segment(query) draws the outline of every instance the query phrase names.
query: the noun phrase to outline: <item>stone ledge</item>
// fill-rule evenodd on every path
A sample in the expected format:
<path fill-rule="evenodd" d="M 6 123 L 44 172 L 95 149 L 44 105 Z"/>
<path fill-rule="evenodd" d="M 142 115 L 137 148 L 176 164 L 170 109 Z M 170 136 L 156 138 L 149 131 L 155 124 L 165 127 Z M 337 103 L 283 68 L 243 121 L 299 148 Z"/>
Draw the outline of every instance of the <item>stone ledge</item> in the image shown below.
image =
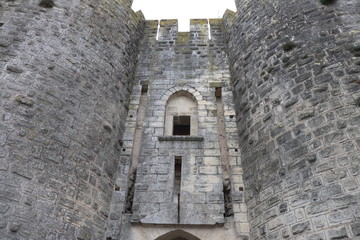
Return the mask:
<path fill-rule="evenodd" d="M 204 138 L 201 136 L 158 136 L 158 140 L 161 141 L 203 141 Z"/>

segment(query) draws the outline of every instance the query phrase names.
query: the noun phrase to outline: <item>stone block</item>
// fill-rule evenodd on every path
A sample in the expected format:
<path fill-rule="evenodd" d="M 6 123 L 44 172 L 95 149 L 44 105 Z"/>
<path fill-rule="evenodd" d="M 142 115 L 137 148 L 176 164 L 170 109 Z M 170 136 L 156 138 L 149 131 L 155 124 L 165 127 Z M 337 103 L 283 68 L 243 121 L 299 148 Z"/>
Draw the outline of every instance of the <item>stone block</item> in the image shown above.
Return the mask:
<path fill-rule="evenodd" d="M 309 204 L 310 205 L 306 207 L 307 214 L 312 215 L 319 214 L 325 212 L 329 210 L 327 201 L 322 201 L 320 202 L 316 202 Z"/>
<path fill-rule="evenodd" d="M 218 173 L 217 168 L 216 166 L 203 166 L 199 167 L 199 173 L 202 174 L 216 174 Z"/>
<path fill-rule="evenodd" d="M 351 224 L 351 228 L 354 235 L 355 236 L 360 236 L 360 223 L 353 223 L 355 224 Z"/>
<path fill-rule="evenodd" d="M 292 232 L 294 235 L 301 234 L 307 231 L 310 231 L 311 229 L 311 225 L 309 221 L 307 221 L 305 222 L 296 224 L 291 227 Z"/>
<path fill-rule="evenodd" d="M 269 230 L 272 231 L 277 228 L 279 228 L 283 226 L 284 225 L 283 218 L 284 217 L 278 217 L 276 218 L 275 218 L 271 220 L 267 223 L 268 227 Z"/>
<path fill-rule="evenodd" d="M 330 240 L 341 239 L 348 239 L 349 237 L 348 233 L 347 232 L 345 227 L 338 227 L 340 228 L 331 229 L 326 232 L 328 232 L 328 236 Z"/>
<path fill-rule="evenodd" d="M 322 232 L 321 233 L 317 233 L 309 235 L 308 238 L 310 240 L 326 240 L 325 234 Z"/>

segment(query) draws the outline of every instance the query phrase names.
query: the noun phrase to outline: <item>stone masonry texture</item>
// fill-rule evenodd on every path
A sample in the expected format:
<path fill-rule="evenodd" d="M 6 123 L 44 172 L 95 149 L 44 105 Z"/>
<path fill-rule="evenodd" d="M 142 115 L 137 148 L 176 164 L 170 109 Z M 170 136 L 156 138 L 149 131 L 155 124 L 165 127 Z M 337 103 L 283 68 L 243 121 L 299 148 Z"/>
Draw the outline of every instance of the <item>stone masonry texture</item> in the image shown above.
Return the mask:
<path fill-rule="evenodd" d="M 318 0 L 236 0 L 237 12 L 227 11 L 222 19 L 192 20 L 190 33 L 177 32 L 177 20 L 146 21 L 140 12 L 134 13 L 131 9 L 132 0 L 0 0 L 0 240 L 167 240 L 180 239 L 223 240 L 267 240 L 274 239 L 311 240 L 360 239 L 360 107 L 355 105 L 360 98 L 360 2 L 356 0 L 337 0 L 325 6 Z M 169 136 L 165 134 L 166 104 L 173 94 L 189 93 L 197 107 L 197 133 L 191 136 Z M 179 200 L 174 194 L 175 159 L 181 157 L 182 163 Z"/>
<path fill-rule="evenodd" d="M 225 16 L 231 77 L 234 93 L 242 163 L 244 170 L 245 193 L 250 225 L 250 239 L 359 239 L 360 170 L 360 110 L 353 103 L 360 96 L 359 67 L 359 57 L 348 49 L 360 44 L 359 1 L 337 1 L 329 5 L 323 5 L 318 1 L 298 1 L 236 0 L 238 11 L 235 15 L 229 11 Z"/>
<path fill-rule="evenodd" d="M 118 177 L 116 181 L 119 186 L 127 186 L 126 177 L 129 173 L 131 153 L 136 141 L 141 141 L 141 151 L 138 164 L 133 199 L 132 212 L 121 215 L 126 199 L 126 187 L 114 194 L 111 217 L 108 234 L 114 239 L 139 240 L 125 222 L 149 224 L 211 225 L 229 223 L 231 229 L 238 232 L 239 237 L 247 234 L 246 208 L 243 195 L 238 186 L 243 186 L 238 149 L 236 122 L 231 89 L 229 68 L 222 19 L 210 19 L 209 23 L 210 27 L 211 39 L 210 39 L 207 19 L 191 20 L 190 33 L 177 32 L 177 20 L 147 21 L 144 36 L 140 44 L 139 60 L 135 76 L 136 82 L 131 96 L 130 105 L 124 138 L 122 160 L 118 169 Z M 165 108 L 169 98 L 179 92 L 188 92 L 197 103 L 198 119 L 198 133 L 194 136 L 165 136 Z M 232 176 L 231 181 L 234 194 L 234 217 L 224 219 L 223 171 L 221 162 L 217 112 L 215 91 L 217 87 L 222 88 L 222 100 L 224 104 L 224 116 L 226 127 L 223 133 L 226 137 L 227 146 L 229 153 L 228 159 Z M 142 139 L 135 139 L 134 134 L 141 101 L 142 89 L 144 85 L 148 86 L 146 110 L 144 119 Z M 182 157 L 182 179 L 180 195 L 180 202 L 173 193 L 174 171 L 174 159 L 177 155 Z"/>
<path fill-rule="evenodd" d="M 14 1 L 0 1 L 0 178 L 0 240 L 79 239 L 102 239 L 105 231 L 105 224 L 108 217 L 114 182 L 115 167 L 120 155 L 125 119 L 129 104 L 129 98 L 136 62 L 138 41 L 141 37 L 144 18 L 130 10 L 131 1 L 55 0 L 54 8 L 45 8 L 38 6 L 39 1 L 31 0 L 16 0 Z"/>

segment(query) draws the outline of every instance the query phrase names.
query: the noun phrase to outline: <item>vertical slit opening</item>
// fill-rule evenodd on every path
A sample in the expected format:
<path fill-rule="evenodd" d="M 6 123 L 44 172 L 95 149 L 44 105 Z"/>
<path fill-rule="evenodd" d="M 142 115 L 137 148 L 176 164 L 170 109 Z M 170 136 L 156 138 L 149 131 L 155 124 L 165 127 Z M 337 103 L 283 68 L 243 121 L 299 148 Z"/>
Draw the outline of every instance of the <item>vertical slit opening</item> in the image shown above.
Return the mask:
<path fill-rule="evenodd" d="M 136 170 L 133 170 L 130 175 L 128 185 L 128 190 L 126 199 L 125 212 L 126 213 L 132 213 L 133 200 L 134 196 L 135 187 L 136 177 Z"/>
<path fill-rule="evenodd" d="M 178 223 L 180 223 L 180 202 L 181 184 L 181 177 L 182 161 L 182 157 L 180 156 L 175 156 L 174 171 L 174 190 L 173 195 L 177 202 L 177 209 Z"/>

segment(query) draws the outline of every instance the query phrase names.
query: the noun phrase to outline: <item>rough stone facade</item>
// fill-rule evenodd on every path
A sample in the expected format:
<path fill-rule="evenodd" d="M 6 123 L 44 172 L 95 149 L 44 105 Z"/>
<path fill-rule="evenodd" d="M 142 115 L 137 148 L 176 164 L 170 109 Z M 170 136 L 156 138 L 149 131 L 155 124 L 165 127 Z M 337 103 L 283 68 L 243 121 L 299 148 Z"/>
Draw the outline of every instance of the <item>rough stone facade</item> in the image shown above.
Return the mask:
<path fill-rule="evenodd" d="M 158 21 L 148 21 L 140 47 L 139 61 L 135 77 L 137 81 L 132 93 L 124 138 L 123 154 L 120 162 L 117 182 L 118 186 L 128 186 L 127 177 L 132 171 L 136 173 L 132 211 L 121 216 L 129 189 L 123 188 L 114 194 L 113 218 L 111 226 L 113 239 L 148 239 L 148 229 L 128 228 L 126 224 L 120 230 L 121 220 L 134 223 L 151 224 L 151 232 L 160 224 L 170 225 L 168 231 L 178 224 L 177 228 L 184 229 L 184 225 L 204 225 L 211 229 L 217 224 L 226 225 L 226 228 L 220 228 L 210 239 L 233 239 L 248 232 L 246 209 L 243 194 L 242 172 L 238 147 L 238 140 L 230 81 L 229 65 L 227 60 L 225 39 L 223 33 L 223 22 L 219 20 L 210 20 L 209 25 L 207 20 L 191 20 L 190 33 L 177 32 L 177 20 L 161 20 L 157 39 Z M 167 103 L 172 96 L 186 91 L 197 104 L 197 134 L 192 132 L 190 136 L 174 136 L 165 132 Z M 182 157 L 182 169 L 180 199 L 174 198 L 174 165 L 176 156 Z M 231 183 L 233 216 L 225 218 L 224 181 L 227 177 Z M 225 137 L 227 154 L 220 151 L 221 136 Z M 141 148 L 137 161 L 137 167 L 131 168 L 131 164 L 138 148 Z M 216 96 L 216 89 L 222 92 L 221 104 Z M 220 130 L 219 116 L 223 116 L 224 128 Z M 139 116 L 141 107 L 145 107 L 144 117 Z M 140 126 L 141 138 L 136 137 L 136 130 Z M 229 176 L 224 178 L 224 172 L 229 171 Z M 137 236 L 142 231 L 145 238 Z M 145 94 L 143 90 L 144 86 L 148 89 Z M 154 235 L 153 239 L 160 236 Z M 209 40 L 209 28 L 211 36 Z M 142 121 L 138 122 L 139 117 Z"/>
<path fill-rule="evenodd" d="M 178 33 L 176 20 L 145 21 L 142 14 L 131 11 L 131 0 L 54 0 L 55 5 L 39 5 L 40 0 L 1 0 L 0 6 L 0 240 L 101 240 L 143 240 L 295 239 L 360 239 L 360 109 L 355 103 L 360 97 L 360 2 L 356 0 L 339 0 L 324 6 L 317 0 L 236 0 L 238 12 L 226 12 L 224 19 L 192 20 L 190 33 Z M 185 135 L 172 134 L 173 127 L 185 131 Z"/>
<path fill-rule="evenodd" d="M 40 7 L 37 0 L 0 1 L 0 97 L 0 240 L 78 239 L 102 239 L 105 231 L 105 224 L 108 217 L 114 182 L 114 174 L 120 154 L 125 122 L 129 104 L 129 96 L 133 81 L 136 62 L 138 41 L 142 35 L 143 17 L 134 13 L 130 8 L 131 1 L 78 1 L 56 0 L 53 8 Z"/>
<path fill-rule="evenodd" d="M 338 1 L 330 5 L 323 5 L 318 1 L 282 1 L 238 0 L 238 14 L 227 12 L 226 23 L 228 35 L 229 58 L 237 117 L 237 121 L 246 192 L 246 200 L 250 225 L 250 239 L 359 239 L 360 205 L 360 138 L 360 109 L 353 104 L 360 95 L 360 87 L 359 76 L 360 70 L 358 54 L 348 50 L 360 44 L 360 28 L 359 1 Z"/>

